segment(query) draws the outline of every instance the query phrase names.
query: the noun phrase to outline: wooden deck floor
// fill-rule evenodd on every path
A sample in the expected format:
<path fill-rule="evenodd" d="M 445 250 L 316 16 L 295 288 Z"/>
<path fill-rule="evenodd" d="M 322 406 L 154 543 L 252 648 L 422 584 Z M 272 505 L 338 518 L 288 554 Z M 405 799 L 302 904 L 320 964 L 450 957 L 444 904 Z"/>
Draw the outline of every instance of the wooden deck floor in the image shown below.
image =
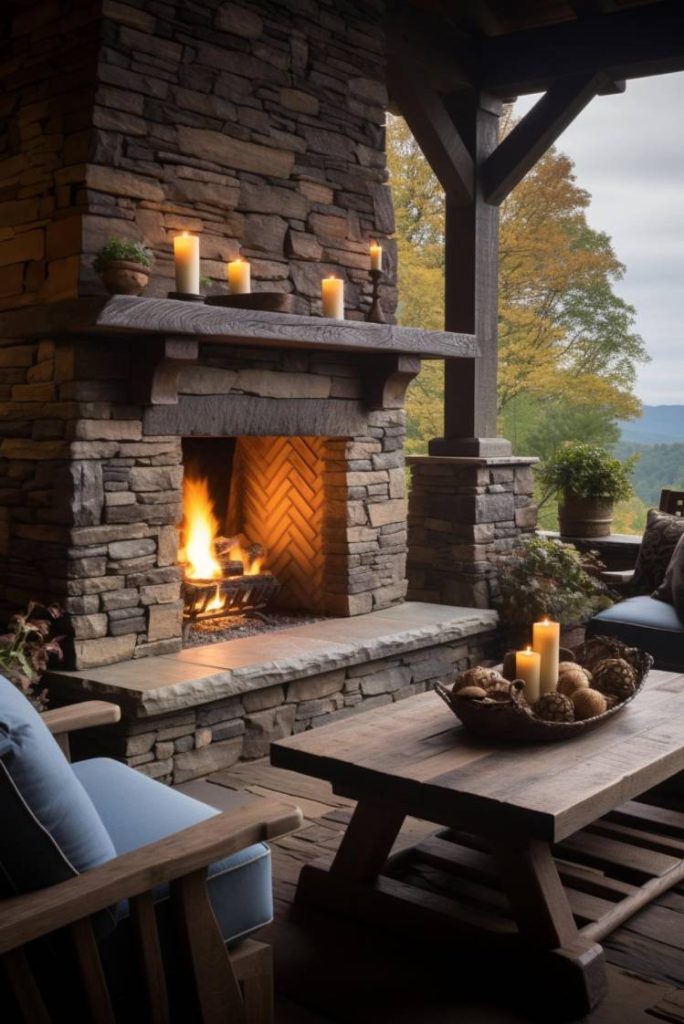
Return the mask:
<path fill-rule="evenodd" d="M 272 844 L 276 920 L 259 936 L 273 945 L 275 953 L 277 1004 L 276 1024 L 454 1024 L 521 1024 L 528 1021 L 556 1024 L 562 1017 L 552 1006 L 536 1013 L 530 1010 L 530 988 L 534 986 L 535 966 L 503 961 L 468 949 L 466 945 L 427 944 L 386 932 L 372 931 L 361 924 L 293 906 L 296 883 L 302 864 L 335 851 L 350 816 L 353 802 L 334 795 L 327 783 L 272 767 L 265 761 L 239 764 L 210 778 L 213 784 L 299 805 L 305 817 L 303 829 Z M 610 992 L 599 1008 L 583 1020 L 587 1024 L 684 1024 L 684 886 L 671 890 L 615 931 L 604 943 L 609 969 Z M 433 825 L 409 819 L 400 838 L 402 844 L 412 843 L 435 830 Z"/>

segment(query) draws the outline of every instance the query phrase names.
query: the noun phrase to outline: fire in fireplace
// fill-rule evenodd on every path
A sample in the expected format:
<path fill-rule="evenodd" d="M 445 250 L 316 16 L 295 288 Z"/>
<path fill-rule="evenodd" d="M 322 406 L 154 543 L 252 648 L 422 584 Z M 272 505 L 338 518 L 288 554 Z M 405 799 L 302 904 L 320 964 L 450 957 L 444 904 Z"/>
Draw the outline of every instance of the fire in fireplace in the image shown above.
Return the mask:
<path fill-rule="evenodd" d="M 279 591 L 280 585 L 275 576 L 265 569 L 266 553 L 261 545 L 242 534 L 231 537 L 221 536 L 219 522 L 215 514 L 207 478 L 186 476 L 183 491 L 183 522 L 179 559 L 183 572 L 182 592 L 184 604 L 184 623 L 186 632 L 197 620 L 241 615 L 263 616 L 266 608 Z"/>

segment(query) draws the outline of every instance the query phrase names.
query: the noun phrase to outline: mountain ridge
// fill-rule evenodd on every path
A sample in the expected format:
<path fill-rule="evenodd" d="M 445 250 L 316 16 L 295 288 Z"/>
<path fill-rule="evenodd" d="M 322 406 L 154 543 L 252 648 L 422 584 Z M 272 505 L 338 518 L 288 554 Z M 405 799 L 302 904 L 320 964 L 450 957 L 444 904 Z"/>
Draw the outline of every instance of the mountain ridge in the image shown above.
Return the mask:
<path fill-rule="evenodd" d="M 639 444 L 671 444 L 684 443 L 684 404 L 668 405 L 644 405 L 641 417 L 635 420 L 618 422 L 622 441 Z"/>

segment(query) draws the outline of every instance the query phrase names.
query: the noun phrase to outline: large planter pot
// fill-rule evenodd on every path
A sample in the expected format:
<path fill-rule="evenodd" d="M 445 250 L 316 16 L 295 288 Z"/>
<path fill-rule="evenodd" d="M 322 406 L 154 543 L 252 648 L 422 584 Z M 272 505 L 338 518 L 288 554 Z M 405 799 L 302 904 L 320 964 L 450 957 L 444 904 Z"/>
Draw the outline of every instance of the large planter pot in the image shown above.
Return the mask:
<path fill-rule="evenodd" d="M 149 281 L 149 269 L 142 264 L 129 261 L 111 261 L 101 272 L 100 276 L 107 290 L 112 294 L 139 295 L 143 292 Z"/>
<path fill-rule="evenodd" d="M 610 535 L 613 518 L 613 501 L 605 498 L 567 498 L 559 507 L 559 523 L 561 536 L 569 538 L 598 538 Z"/>

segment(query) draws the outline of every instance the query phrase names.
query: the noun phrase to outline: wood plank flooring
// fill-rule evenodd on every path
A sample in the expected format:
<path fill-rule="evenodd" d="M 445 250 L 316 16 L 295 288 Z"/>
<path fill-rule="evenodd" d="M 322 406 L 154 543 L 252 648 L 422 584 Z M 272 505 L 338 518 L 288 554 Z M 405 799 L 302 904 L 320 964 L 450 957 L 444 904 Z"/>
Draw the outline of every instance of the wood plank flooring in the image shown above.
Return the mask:
<path fill-rule="evenodd" d="M 352 813 L 353 801 L 333 795 L 330 784 L 259 762 L 239 764 L 208 779 L 213 785 L 298 805 L 306 816 L 303 829 L 272 844 L 276 920 L 258 936 L 275 947 L 277 1024 L 515 1024 L 531 1021 L 555 1024 L 563 1017 L 554 1001 L 545 1002 L 543 1010 L 531 1010 L 530 988 L 536 987 L 534 963 L 522 956 L 517 960 L 461 943 L 412 941 L 410 935 L 373 931 L 358 923 L 293 906 L 297 879 L 303 863 L 333 855 Z M 608 998 L 581 1024 L 684 1024 L 684 887 L 683 883 L 659 897 L 604 940 L 610 987 Z M 436 826 L 409 818 L 394 850 L 428 840 Z M 586 901 L 576 909 L 590 917 L 593 908 Z M 624 820 L 615 823 L 629 827 L 633 822 Z"/>

